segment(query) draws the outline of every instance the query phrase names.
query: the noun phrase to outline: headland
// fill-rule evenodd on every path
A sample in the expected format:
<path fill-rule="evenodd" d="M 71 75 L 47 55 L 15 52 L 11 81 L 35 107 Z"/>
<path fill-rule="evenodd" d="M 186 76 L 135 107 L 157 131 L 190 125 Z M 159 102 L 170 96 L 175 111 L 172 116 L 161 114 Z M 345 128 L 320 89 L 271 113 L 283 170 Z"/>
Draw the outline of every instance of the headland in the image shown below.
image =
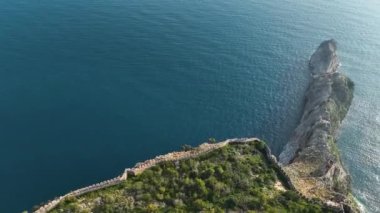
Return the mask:
<path fill-rule="evenodd" d="M 292 137 L 285 147 L 279 157 L 279 161 L 289 176 L 295 187 L 303 194 L 308 197 L 321 199 L 325 202 L 348 209 L 352 209 L 354 204 L 351 198 L 350 191 L 350 177 L 344 168 L 340 159 L 340 155 L 336 143 L 338 130 L 350 107 L 353 97 L 354 83 L 347 77 L 339 71 L 340 63 L 337 54 L 337 43 L 333 40 L 329 40 L 322 43 L 311 57 L 308 65 L 311 77 L 311 81 L 305 95 L 305 101 L 303 113 L 301 120 Z"/>
<path fill-rule="evenodd" d="M 311 81 L 305 95 L 304 111 L 299 124 L 290 140 L 279 157 L 279 161 L 272 155 L 268 146 L 257 138 L 230 139 L 219 143 L 209 142 L 188 150 L 166 154 L 138 164 L 134 167 L 126 170 L 119 176 L 109 180 L 73 191 L 46 203 L 35 210 L 36 213 L 53 212 L 102 212 L 110 209 L 124 211 L 167 211 L 171 210 L 188 211 L 213 210 L 217 212 L 258 210 L 263 211 L 271 210 L 329 212 L 360 212 L 350 192 L 350 178 L 342 164 L 336 144 L 338 130 L 350 107 L 353 97 L 354 83 L 339 71 L 339 60 L 337 54 L 337 43 L 333 40 L 323 41 L 311 57 L 308 65 L 311 77 Z"/>

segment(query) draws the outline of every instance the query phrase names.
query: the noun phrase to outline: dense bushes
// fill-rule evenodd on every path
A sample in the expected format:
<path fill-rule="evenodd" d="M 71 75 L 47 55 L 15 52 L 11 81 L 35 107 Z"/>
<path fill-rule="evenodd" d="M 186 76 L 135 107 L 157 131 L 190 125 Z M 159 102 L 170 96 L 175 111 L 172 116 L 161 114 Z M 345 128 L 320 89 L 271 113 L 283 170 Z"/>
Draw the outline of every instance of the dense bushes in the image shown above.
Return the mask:
<path fill-rule="evenodd" d="M 176 162 L 165 162 L 153 167 L 134 177 L 129 177 L 123 184 L 87 194 L 81 197 L 61 203 L 53 212 L 73 212 L 71 209 L 76 208 L 74 212 L 82 211 L 103 212 L 160 212 L 164 211 L 177 212 L 196 212 L 200 211 L 213 212 L 223 212 L 227 209 L 241 211 L 255 210 L 269 212 L 321 212 L 321 207 L 308 203 L 293 192 L 277 190 L 273 185 L 279 180 L 273 167 L 266 162 L 261 151 L 266 146 L 258 142 L 250 144 L 230 145 L 206 154 L 194 159 L 189 159 Z"/>

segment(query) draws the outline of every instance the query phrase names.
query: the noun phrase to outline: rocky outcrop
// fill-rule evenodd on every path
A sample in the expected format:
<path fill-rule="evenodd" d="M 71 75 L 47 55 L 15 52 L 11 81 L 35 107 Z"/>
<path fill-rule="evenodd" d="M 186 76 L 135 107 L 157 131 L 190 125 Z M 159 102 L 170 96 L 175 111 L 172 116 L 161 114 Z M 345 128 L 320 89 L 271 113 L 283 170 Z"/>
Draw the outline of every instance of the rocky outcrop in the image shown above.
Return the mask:
<path fill-rule="evenodd" d="M 309 67 L 312 79 L 305 95 L 305 104 L 302 118 L 292 137 L 279 157 L 279 161 L 297 189 L 306 196 L 312 198 L 318 198 L 332 205 L 340 206 L 342 208 L 355 210 L 348 197 L 350 190 L 350 178 L 342 165 L 336 145 L 336 135 L 342 121 L 346 115 L 351 103 L 353 96 L 353 83 L 350 79 L 339 72 L 339 61 L 337 55 L 337 43 L 333 40 L 323 41 L 316 51 L 310 58 Z"/>

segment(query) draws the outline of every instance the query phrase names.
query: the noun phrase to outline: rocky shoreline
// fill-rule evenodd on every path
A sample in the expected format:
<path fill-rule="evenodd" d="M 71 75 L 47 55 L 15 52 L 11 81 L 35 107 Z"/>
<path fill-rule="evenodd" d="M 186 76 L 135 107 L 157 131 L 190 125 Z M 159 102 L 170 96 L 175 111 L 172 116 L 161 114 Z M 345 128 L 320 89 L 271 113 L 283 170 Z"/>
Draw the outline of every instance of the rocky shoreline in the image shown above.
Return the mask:
<path fill-rule="evenodd" d="M 318 198 L 333 205 L 342 207 L 347 212 L 355 212 L 359 211 L 350 193 L 350 177 L 347 173 L 342 165 L 336 143 L 336 135 L 342 121 L 345 117 L 353 99 L 353 94 L 354 84 L 349 78 L 339 72 L 339 60 L 337 54 L 337 43 L 333 40 L 323 41 L 311 57 L 309 63 L 309 70 L 311 74 L 311 81 L 305 95 L 305 102 L 303 114 L 301 120 L 292 137 L 282 152 L 279 157 L 279 161 L 297 189 L 306 196 L 312 198 Z"/>

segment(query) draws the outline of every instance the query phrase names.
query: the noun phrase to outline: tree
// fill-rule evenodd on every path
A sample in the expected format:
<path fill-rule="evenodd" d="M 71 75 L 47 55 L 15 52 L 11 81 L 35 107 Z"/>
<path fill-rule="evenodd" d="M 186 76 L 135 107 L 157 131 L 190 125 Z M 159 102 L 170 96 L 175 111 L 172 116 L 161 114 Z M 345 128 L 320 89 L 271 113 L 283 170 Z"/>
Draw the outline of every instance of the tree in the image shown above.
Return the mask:
<path fill-rule="evenodd" d="M 193 203 L 193 205 L 195 209 L 195 210 L 200 211 L 205 210 L 210 208 L 210 204 L 206 201 L 204 201 L 200 199 L 196 199 Z"/>
<path fill-rule="evenodd" d="M 201 195 L 206 195 L 208 192 L 205 182 L 201 179 L 197 178 L 195 180 L 195 185 L 197 193 Z"/>
<path fill-rule="evenodd" d="M 265 146 L 265 142 L 261 141 L 257 141 L 256 144 L 256 148 L 259 150 L 264 150 Z"/>

